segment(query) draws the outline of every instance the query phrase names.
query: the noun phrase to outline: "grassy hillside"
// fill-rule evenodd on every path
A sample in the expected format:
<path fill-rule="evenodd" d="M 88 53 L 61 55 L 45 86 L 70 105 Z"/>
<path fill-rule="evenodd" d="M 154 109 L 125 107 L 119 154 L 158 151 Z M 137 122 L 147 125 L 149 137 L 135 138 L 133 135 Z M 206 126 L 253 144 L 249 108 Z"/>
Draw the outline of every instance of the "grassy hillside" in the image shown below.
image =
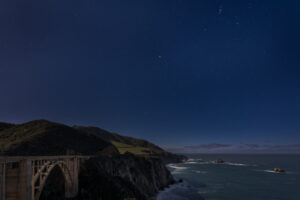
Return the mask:
<path fill-rule="evenodd" d="M 37 120 L 26 123 L 10 127 L 0 131 L 0 153 L 3 155 L 54 155 L 77 154 L 88 155 L 106 153 L 118 153 L 117 149 L 114 146 L 98 137 L 88 133 L 74 129 L 68 126 L 43 120 Z"/>
<path fill-rule="evenodd" d="M 133 138 L 132 137 L 122 136 L 115 133 L 111 133 L 102 129 L 96 127 L 92 127 L 74 126 L 75 129 L 87 132 L 88 133 L 92 134 L 99 137 L 104 140 L 111 143 L 118 149 L 121 154 L 128 152 L 139 155 L 160 154 L 164 153 L 165 151 L 159 147 L 145 140 Z"/>
<path fill-rule="evenodd" d="M 37 120 L 18 125 L 14 125 L 5 123 L 0 123 L 0 155 L 63 155 L 67 154 L 88 155 L 102 154 L 106 155 L 115 154 L 125 154 L 126 152 L 145 157 L 155 157 L 162 158 L 171 162 L 180 161 L 186 157 L 167 152 L 155 145 L 145 140 L 119 135 L 115 133 L 111 133 L 105 130 L 95 127 L 86 127 L 78 126 L 70 127 L 65 125 L 44 120 Z"/>
<path fill-rule="evenodd" d="M 92 134 L 108 142 L 109 142 L 115 146 L 121 154 L 128 152 L 133 154 L 142 156 L 147 157 L 158 157 L 162 158 L 166 160 L 168 159 L 173 160 L 180 160 L 185 159 L 185 157 L 180 155 L 173 154 L 164 150 L 156 145 L 145 140 L 130 137 L 126 136 L 122 136 L 115 133 L 111 133 L 102 129 L 96 127 L 92 127 L 74 126 L 74 128 L 78 130 L 88 132 L 86 133 Z"/>
<path fill-rule="evenodd" d="M 162 150 L 158 150 L 154 148 L 145 147 L 141 146 L 131 145 L 124 143 L 113 141 L 112 140 L 112 144 L 118 149 L 121 154 L 128 152 L 138 155 L 145 155 L 153 153 L 158 153 L 158 154 L 163 152 Z"/>

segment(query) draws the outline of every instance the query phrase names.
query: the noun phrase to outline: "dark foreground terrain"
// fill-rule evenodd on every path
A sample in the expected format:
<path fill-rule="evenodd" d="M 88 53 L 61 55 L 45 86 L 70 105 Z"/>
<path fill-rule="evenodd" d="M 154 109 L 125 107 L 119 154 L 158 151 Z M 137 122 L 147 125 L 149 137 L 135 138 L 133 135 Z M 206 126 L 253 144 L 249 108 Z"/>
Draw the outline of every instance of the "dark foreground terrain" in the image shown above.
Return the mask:
<path fill-rule="evenodd" d="M 0 149 L 1 155 L 12 156 L 24 156 L 37 155 L 41 156 L 50 155 L 92 155 L 93 157 L 88 160 L 84 161 L 80 164 L 79 183 L 79 193 L 75 200 L 113 200 L 124 199 L 131 200 L 135 199 L 140 200 L 149 200 L 154 198 L 159 191 L 167 187 L 175 182 L 171 174 L 165 166 L 166 163 L 182 161 L 185 157 L 167 152 L 155 145 L 147 141 L 139 139 L 123 136 L 95 127 L 87 127 L 77 126 L 71 127 L 61 124 L 51 122 L 44 120 L 38 120 L 18 125 L 4 123 L 0 123 Z M 46 181 L 46 185 L 40 197 L 41 200 L 57 200 L 64 199 L 64 177 L 59 167 L 55 167 Z"/>

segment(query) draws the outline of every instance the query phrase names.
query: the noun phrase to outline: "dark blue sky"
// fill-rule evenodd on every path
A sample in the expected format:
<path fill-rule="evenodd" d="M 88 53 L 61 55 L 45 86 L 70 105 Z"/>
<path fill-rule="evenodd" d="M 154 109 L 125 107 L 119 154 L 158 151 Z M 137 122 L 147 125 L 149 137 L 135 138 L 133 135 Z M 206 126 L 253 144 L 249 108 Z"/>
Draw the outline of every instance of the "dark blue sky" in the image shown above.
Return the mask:
<path fill-rule="evenodd" d="M 27 1 L 17 0 L 2 0 L 0 4 L 0 120 L 17 123 L 43 118 L 69 124 L 90 125 L 97 126 L 123 134 L 147 139 L 163 146 L 173 147 L 214 143 L 227 144 L 292 144 L 300 142 L 300 4 L 298 0 L 245 0 L 241 1 L 231 0 L 62 0 Z"/>

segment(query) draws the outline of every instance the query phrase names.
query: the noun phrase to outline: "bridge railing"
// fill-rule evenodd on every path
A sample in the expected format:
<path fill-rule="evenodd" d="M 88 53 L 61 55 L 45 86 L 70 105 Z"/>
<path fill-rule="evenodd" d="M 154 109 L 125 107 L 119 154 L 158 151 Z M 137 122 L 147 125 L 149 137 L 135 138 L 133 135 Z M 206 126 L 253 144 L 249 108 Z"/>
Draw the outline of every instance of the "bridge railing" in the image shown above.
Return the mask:
<path fill-rule="evenodd" d="M 23 160 L 58 160 L 63 159 L 78 158 L 87 159 L 94 156 L 84 155 L 59 155 L 57 156 L 0 156 L 0 163 L 17 162 Z"/>

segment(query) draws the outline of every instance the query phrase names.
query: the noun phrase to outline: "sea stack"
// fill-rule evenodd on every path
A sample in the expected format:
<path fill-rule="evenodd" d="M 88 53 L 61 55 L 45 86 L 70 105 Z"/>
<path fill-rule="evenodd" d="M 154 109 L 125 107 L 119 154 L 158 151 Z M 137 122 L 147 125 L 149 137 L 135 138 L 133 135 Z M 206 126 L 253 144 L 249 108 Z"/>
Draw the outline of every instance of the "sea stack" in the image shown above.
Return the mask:
<path fill-rule="evenodd" d="M 278 168 L 274 168 L 274 172 L 279 173 L 285 173 L 285 170 Z"/>
<path fill-rule="evenodd" d="M 215 163 L 220 164 L 220 163 L 224 163 L 224 161 L 223 160 L 219 158 L 219 159 L 216 160 Z"/>

